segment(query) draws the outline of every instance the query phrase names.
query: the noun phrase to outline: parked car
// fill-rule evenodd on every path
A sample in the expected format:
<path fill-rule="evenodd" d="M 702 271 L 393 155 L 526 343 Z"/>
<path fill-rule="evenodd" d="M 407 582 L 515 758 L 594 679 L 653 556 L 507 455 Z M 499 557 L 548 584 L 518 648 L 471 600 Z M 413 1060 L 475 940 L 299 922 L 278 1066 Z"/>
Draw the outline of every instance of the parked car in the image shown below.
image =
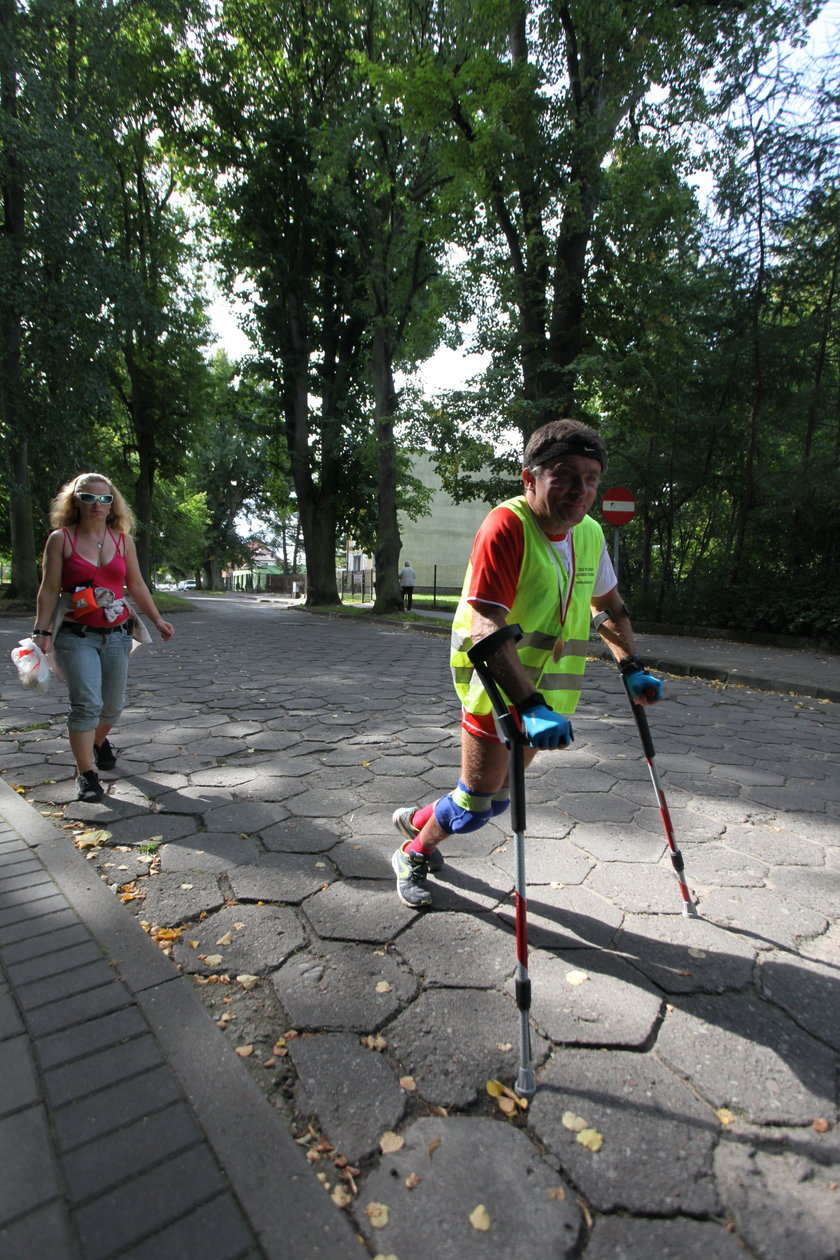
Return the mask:
<path fill-rule="evenodd" d="M 196 589 L 196 584 L 195 580 L 186 580 L 178 583 L 178 589 L 185 590 L 192 590 Z"/>

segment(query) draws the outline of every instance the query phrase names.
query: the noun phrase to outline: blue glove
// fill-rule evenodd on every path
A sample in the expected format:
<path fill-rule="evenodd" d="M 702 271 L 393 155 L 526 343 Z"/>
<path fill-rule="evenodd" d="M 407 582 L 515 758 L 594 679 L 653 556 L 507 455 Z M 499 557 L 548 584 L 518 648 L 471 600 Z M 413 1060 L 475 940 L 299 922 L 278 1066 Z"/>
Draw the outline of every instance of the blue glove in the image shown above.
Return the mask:
<path fill-rule="evenodd" d="M 568 746 L 573 738 L 572 727 L 567 717 L 554 711 L 542 703 L 521 714 L 528 742 L 531 746 L 543 749 L 554 749 Z"/>
<path fill-rule="evenodd" d="M 662 681 L 641 669 L 626 676 L 627 687 L 633 697 L 643 697 L 651 704 L 658 702 L 662 695 Z"/>

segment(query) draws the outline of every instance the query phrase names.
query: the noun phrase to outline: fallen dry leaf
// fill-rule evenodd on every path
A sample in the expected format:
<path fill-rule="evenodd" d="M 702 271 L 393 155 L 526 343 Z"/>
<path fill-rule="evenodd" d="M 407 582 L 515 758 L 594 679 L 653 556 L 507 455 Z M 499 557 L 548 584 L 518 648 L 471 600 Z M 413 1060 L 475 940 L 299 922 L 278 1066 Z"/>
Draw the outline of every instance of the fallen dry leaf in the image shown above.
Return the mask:
<path fill-rule="evenodd" d="M 505 1096 L 498 1098 L 497 1102 L 500 1109 L 505 1115 L 511 1115 L 516 1113 L 516 1105 L 513 1100 Z"/>
<path fill-rule="evenodd" d="M 383 1228 L 388 1224 L 389 1216 L 389 1210 L 387 1206 L 379 1202 L 373 1201 L 367 1205 L 364 1211 L 372 1228 L 378 1229 Z"/>
<path fill-rule="evenodd" d="M 377 993 L 382 994 L 388 993 L 392 991 L 393 987 L 387 980 L 382 980 L 376 983 L 375 989 Z"/>
<path fill-rule="evenodd" d="M 716 1110 L 717 1117 L 722 1125 L 727 1126 L 732 1124 L 734 1120 L 733 1113 L 727 1108 L 723 1107 Z"/>
<path fill-rule="evenodd" d="M 483 1204 L 478 1204 L 469 1216 L 470 1223 L 475 1230 L 485 1232 L 490 1229 L 490 1217 L 486 1209 Z"/>
<path fill-rule="evenodd" d="M 226 947 L 232 944 L 233 940 L 233 933 L 230 931 L 222 935 L 215 943 L 217 946 Z"/>
<path fill-rule="evenodd" d="M 596 1129 L 586 1128 L 577 1133 L 576 1137 L 576 1141 L 587 1149 L 593 1152 L 599 1151 L 603 1145 L 603 1137 Z"/>
<path fill-rule="evenodd" d="M 830 1123 L 825 1117 L 815 1118 L 812 1124 L 812 1128 L 819 1133 L 825 1133 L 829 1131 L 831 1127 Z"/>
<path fill-rule="evenodd" d="M 210 966 L 216 966 L 221 964 L 223 960 L 223 956 L 219 954 L 212 954 L 208 955 L 198 956 Z"/>
<path fill-rule="evenodd" d="M 553 1200 L 564 1202 L 566 1196 L 564 1187 L 559 1186 L 548 1189 L 547 1193 L 548 1197 Z"/>
<path fill-rule="evenodd" d="M 486 1082 L 486 1091 L 491 1097 L 498 1098 L 504 1093 L 504 1086 L 497 1080 L 491 1079 Z"/>
<path fill-rule="evenodd" d="M 383 1154 L 395 1153 L 401 1149 L 405 1143 L 404 1137 L 392 1131 L 387 1131 L 380 1137 L 380 1149 Z"/>
<path fill-rule="evenodd" d="M 361 1043 L 369 1049 L 380 1052 L 387 1049 L 388 1044 L 386 1039 L 380 1034 L 365 1036 L 361 1038 Z"/>
<path fill-rule="evenodd" d="M 333 1190 L 331 1195 L 332 1201 L 340 1208 L 348 1207 L 352 1202 L 352 1196 L 348 1189 L 343 1184 L 339 1184 Z"/>
<path fill-rule="evenodd" d="M 247 973 L 236 976 L 236 980 L 245 990 L 250 991 L 259 983 L 259 977 Z"/>
<path fill-rule="evenodd" d="M 512 1043 L 500 1043 L 496 1043 L 496 1049 L 502 1052 L 506 1053 L 510 1052 L 513 1048 Z"/>
<path fill-rule="evenodd" d="M 565 977 L 567 983 L 572 986 L 579 986 L 589 980 L 589 974 L 579 970 L 574 970 L 567 973 Z"/>
<path fill-rule="evenodd" d="M 409 1092 L 412 1092 L 416 1090 L 416 1082 L 412 1076 L 404 1076 L 399 1078 L 399 1084 L 401 1088 Z"/>
<path fill-rule="evenodd" d="M 419 1175 L 415 1172 L 411 1172 L 405 1180 L 404 1184 L 407 1189 L 414 1189 L 420 1183 L 421 1179 Z"/>
<path fill-rule="evenodd" d="M 237 1055 L 244 1058 L 253 1055 L 254 1049 L 253 1043 L 235 1047 Z"/>
<path fill-rule="evenodd" d="M 562 1116 L 561 1121 L 564 1127 L 569 1130 L 575 1132 L 579 1132 L 583 1130 L 587 1127 L 587 1122 L 581 1117 L 570 1111 L 565 1111 Z"/>
<path fill-rule="evenodd" d="M 579 1199 L 574 1200 L 579 1208 L 580 1208 L 585 1220 L 588 1229 L 592 1230 L 594 1222 L 590 1211 L 586 1203 Z"/>
<path fill-rule="evenodd" d="M 429 1156 L 433 1153 L 436 1148 L 442 1144 L 442 1138 L 437 1138 L 427 1145 L 426 1149 Z"/>

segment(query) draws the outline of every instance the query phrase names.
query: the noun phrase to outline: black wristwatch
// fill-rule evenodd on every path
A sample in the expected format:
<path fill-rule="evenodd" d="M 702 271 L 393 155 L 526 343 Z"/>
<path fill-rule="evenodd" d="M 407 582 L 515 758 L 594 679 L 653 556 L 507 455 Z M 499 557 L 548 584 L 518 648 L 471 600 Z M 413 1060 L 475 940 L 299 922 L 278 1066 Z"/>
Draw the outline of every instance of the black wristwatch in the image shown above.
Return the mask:
<path fill-rule="evenodd" d="M 645 670 L 646 666 L 642 660 L 638 655 L 632 655 L 618 662 L 619 670 L 624 677 Z"/>
<path fill-rule="evenodd" d="M 551 708 L 547 704 L 544 697 L 541 693 L 534 691 L 522 701 L 515 705 L 520 717 L 538 707 L 542 707 Z"/>

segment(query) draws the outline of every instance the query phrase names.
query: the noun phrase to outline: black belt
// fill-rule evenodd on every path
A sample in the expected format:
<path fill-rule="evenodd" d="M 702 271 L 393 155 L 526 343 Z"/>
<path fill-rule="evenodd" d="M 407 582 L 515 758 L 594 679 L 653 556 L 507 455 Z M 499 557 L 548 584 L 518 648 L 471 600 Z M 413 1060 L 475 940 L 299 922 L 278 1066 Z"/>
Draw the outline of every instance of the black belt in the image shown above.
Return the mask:
<path fill-rule="evenodd" d="M 85 637 L 88 632 L 109 635 L 124 630 L 131 634 L 134 627 L 134 619 L 130 617 L 117 625 L 106 627 L 83 626 L 76 625 L 66 619 L 62 623 L 61 629 L 66 629 L 78 637 Z"/>

